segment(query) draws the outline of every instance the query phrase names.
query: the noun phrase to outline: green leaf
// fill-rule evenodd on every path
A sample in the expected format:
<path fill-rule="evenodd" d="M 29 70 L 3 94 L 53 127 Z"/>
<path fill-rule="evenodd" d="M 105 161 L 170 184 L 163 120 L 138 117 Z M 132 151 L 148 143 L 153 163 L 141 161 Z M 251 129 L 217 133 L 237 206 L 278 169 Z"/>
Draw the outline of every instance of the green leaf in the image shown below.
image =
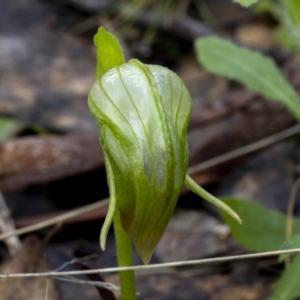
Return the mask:
<path fill-rule="evenodd" d="M 290 265 L 287 269 L 285 269 L 276 285 L 275 291 L 271 298 L 268 299 L 270 300 L 293 300 L 300 296 L 300 288 L 299 284 L 300 272 L 300 254 L 297 254 Z"/>
<path fill-rule="evenodd" d="M 281 213 L 267 208 L 259 204 L 242 200 L 225 197 L 221 199 L 239 214 L 239 215 L 243 220 L 243 225 L 240 226 L 226 214 L 222 212 L 225 222 L 230 226 L 233 236 L 244 246 L 251 251 L 261 252 L 277 250 L 282 244 L 285 238 L 286 216 Z M 268 300 L 290 300 L 294 299 L 300 295 L 299 281 L 300 275 L 300 254 L 297 254 L 288 268 L 284 271 L 282 276 L 278 282 L 273 296 Z M 285 249 L 289 249 L 299 247 L 300 243 L 300 235 L 298 234 L 285 244 Z M 293 230 L 296 232 L 300 232 L 300 218 L 293 218 Z"/>
<path fill-rule="evenodd" d="M 278 250 L 282 245 L 285 239 L 286 216 L 278 211 L 271 210 L 259 204 L 242 200 L 225 197 L 221 199 L 229 206 L 240 216 L 243 221 L 243 226 L 238 225 L 235 221 L 226 214 L 222 213 L 225 222 L 230 226 L 232 234 L 242 245 L 251 251 L 260 252 Z M 300 232 L 300 218 L 294 218 L 293 223 L 293 230 L 296 232 Z"/>
<path fill-rule="evenodd" d="M 14 119 L 0 117 L 0 141 L 2 141 L 6 139 L 12 135 L 20 126 L 20 122 Z"/>
<path fill-rule="evenodd" d="M 292 87 L 283 76 L 276 66 L 272 59 L 264 56 L 261 53 L 240 47 L 228 41 L 213 37 L 209 37 L 207 38 L 198 38 L 195 42 L 195 47 L 199 62 L 208 70 L 214 73 L 228 77 L 244 84 L 251 89 L 261 94 L 267 98 L 278 101 L 285 105 L 294 115 L 300 121 L 300 98 Z"/>
<path fill-rule="evenodd" d="M 284 242 L 284 243 L 281 248 L 281 250 L 286 250 L 300 248 L 300 233 L 299 233 L 295 235 L 289 240 Z M 281 256 L 280 254 L 279 261 L 281 262 L 287 258 L 288 257 L 292 255 L 293 254 L 282 254 Z"/>
<path fill-rule="evenodd" d="M 100 27 L 97 33 L 94 38 L 94 42 L 97 48 L 97 62 L 96 75 L 96 79 L 100 78 L 101 76 L 111 69 L 117 66 L 121 65 L 125 62 L 124 57 L 119 41 L 115 37 L 115 36 L 109 33 L 102 27 Z"/>
<path fill-rule="evenodd" d="M 189 93 L 180 78 L 170 70 L 159 66 L 145 65 L 136 60 L 131 61 L 108 71 L 93 85 L 89 94 L 88 103 L 91 111 L 98 121 L 100 129 L 100 140 L 105 158 L 111 197 L 109 212 L 101 233 L 101 246 L 104 247 L 107 233 L 115 212 L 115 207 L 119 207 L 122 226 L 125 231 L 132 236 L 137 251 L 144 262 L 148 263 L 156 246 L 163 234 L 174 210 L 184 182 L 188 163 L 187 126 L 189 120 L 192 102 Z"/>
<path fill-rule="evenodd" d="M 245 7 L 248 7 L 254 4 L 255 3 L 256 3 L 260 0 L 234 0 L 234 2 L 238 3 Z"/>
<path fill-rule="evenodd" d="M 283 0 L 283 2 L 284 4 L 290 19 L 293 28 L 296 32 L 297 33 L 294 39 L 297 40 L 300 38 L 300 1 L 298 0 Z"/>

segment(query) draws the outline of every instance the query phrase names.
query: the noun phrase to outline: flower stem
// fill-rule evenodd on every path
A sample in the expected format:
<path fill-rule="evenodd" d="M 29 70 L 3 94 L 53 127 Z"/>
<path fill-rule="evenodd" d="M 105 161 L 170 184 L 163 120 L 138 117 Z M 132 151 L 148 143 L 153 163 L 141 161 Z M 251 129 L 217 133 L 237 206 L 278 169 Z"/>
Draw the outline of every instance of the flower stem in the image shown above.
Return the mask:
<path fill-rule="evenodd" d="M 118 265 L 119 267 L 128 266 L 133 266 L 132 245 L 130 236 L 126 233 L 124 231 L 121 224 L 120 217 L 119 209 L 117 206 L 116 209 L 114 219 L 114 227 L 116 243 L 117 255 Z M 120 283 L 121 287 L 121 300 L 136 300 L 136 295 L 135 278 L 134 271 L 125 271 L 123 272 L 119 272 Z"/>
<path fill-rule="evenodd" d="M 235 211 L 234 211 L 226 204 L 220 200 L 209 193 L 201 187 L 188 175 L 186 175 L 185 182 L 186 187 L 187 187 L 196 194 L 206 200 L 210 202 L 228 214 L 233 218 L 240 224 L 242 224 L 242 221 Z"/>

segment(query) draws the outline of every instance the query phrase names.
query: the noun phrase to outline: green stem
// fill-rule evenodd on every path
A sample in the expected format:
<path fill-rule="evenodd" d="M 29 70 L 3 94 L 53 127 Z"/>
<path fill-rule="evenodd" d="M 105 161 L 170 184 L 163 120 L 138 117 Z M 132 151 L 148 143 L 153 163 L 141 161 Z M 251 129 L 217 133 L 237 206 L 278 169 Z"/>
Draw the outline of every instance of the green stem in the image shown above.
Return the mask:
<path fill-rule="evenodd" d="M 186 187 L 187 187 L 196 194 L 203 198 L 204 199 L 210 202 L 228 214 L 233 218 L 239 223 L 242 224 L 242 221 L 235 211 L 232 210 L 228 205 L 223 202 L 206 191 L 200 186 L 188 175 L 186 175 L 185 182 Z"/>
<path fill-rule="evenodd" d="M 118 265 L 119 267 L 128 266 L 132 266 L 133 264 L 132 245 L 130 236 L 126 233 L 124 231 L 121 224 L 120 218 L 119 207 L 116 207 L 114 218 L 114 228 L 116 243 L 117 255 Z M 121 300 L 136 300 L 136 295 L 135 278 L 134 271 L 124 271 L 119 273 L 120 282 L 121 288 Z"/>

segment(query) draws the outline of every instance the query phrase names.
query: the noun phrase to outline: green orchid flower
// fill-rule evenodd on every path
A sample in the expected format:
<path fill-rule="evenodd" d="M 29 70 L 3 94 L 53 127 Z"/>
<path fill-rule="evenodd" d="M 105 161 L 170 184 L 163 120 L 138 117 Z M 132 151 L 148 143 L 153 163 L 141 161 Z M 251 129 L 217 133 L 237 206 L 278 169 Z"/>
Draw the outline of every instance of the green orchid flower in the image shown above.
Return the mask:
<path fill-rule="evenodd" d="M 98 121 L 100 132 L 100 142 L 102 146 L 104 155 L 110 192 L 110 200 L 109 209 L 100 236 L 100 245 L 104 249 L 107 234 L 115 214 L 119 210 L 121 223 L 125 232 L 132 237 L 136 249 L 144 263 L 148 263 L 155 249 L 165 230 L 174 210 L 184 184 L 193 191 L 227 212 L 239 222 L 241 221 L 237 214 L 222 202 L 205 191 L 199 186 L 187 175 L 188 156 L 187 128 L 192 105 L 190 94 L 180 78 L 175 73 L 164 67 L 153 65 L 146 65 L 135 59 L 125 63 L 122 51 L 117 39 L 101 27 L 95 37 L 95 43 L 97 47 L 97 80 L 91 88 L 88 99 L 88 103 L 92 113 Z"/>

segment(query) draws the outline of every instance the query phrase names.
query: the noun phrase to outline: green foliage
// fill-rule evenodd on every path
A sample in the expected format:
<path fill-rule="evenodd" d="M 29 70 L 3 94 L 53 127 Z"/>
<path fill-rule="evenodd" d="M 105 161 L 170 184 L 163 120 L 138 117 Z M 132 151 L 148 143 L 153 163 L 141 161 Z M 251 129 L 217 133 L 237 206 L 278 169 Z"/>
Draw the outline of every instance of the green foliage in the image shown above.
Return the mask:
<path fill-rule="evenodd" d="M 273 60 L 257 52 L 240 47 L 230 42 L 215 38 L 200 38 L 195 41 L 195 46 L 199 61 L 208 70 L 215 73 L 238 81 L 267 98 L 281 102 L 300 120 L 300 99 L 293 87 L 288 83 L 276 66 Z M 230 226 L 233 236 L 243 245 L 251 251 L 270 251 L 279 249 L 285 238 L 286 216 L 278 212 L 270 210 L 258 204 L 230 198 L 223 199 L 243 220 L 243 226 L 238 226 L 233 220 L 223 213 L 226 223 Z M 285 46 L 293 51 L 299 51 L 300 25 L 300 0 L 282 0 L 285 10 L 274 2 L 270 1 L 260 1 L 258 9 L 268 11 L 282 22 L 276 32 L 277 38 Z M 292 300 L 300 296 L 299 280 L 300 274 L 300 254 L 297 254 L 290 265 L 283 273 L 270 300 Z M 282 249 L 300 248 L 300 219 L 293 218 L 293 230 L 298 233 L 288 241 L 283 244 Z M 258 0 L 234 0 L 246 7 L 258 2 Z M 279 257 L 281 261 L 291 255 L 283 255 Z"/>
<path fill-rule="evenodd" d="M 111 34 L 106 31 L 103 27 L 100 27 L 97 33 L 94 38 L 94 42 L 97 48 L 97 57 L 96 78 L 98 79 L 104 74 L 112 68 L 124 64 L 124 56 L 120 44 L 116 38 Z"/>
<path fill-rule="evenodd" d="M 247 201 L 227 197 L 221 199 L 229 206 L 243 219 L 243 226 L 240 226 L 225 214 L 223 213 L 224 220 L 230 227 L 233 235 L 243 246 L 252 251 L 259 252 L 278 250 L 282 245 L 285 239 L 286 217 L 284 214 L 267 208 L 259 204 Z M 294 218 L 293 223 L 293 228 L 295 232 L 300 232 L 300 218 Z"/>
<path fill-rule="evenodd" d="M 243 220 L 243 226 L 239 226 L 227 215 L 223 213 L 223 217 L 226 223 L 230 226 L 232 234 L 241 244 L 251 251 L 260 252 L 278 250 L 282 244 L 285 238 L 285 231 L 287 218 L 284 214 L 267 208 L 259 204 L 242 200 L 227 197 L 222 199 L 227 204 L 238 213 Z M 300 295 L 299 281 L 300 275 L 300 254 L 297 254 L 288 268 L 283 273 L 279 281 L 278 282 L 274 293 L 270 300 L 293 300 Z M 282 249 L 290 249 L 300 247 L 300 218 L 293 218 L 293 230 L 298 233 L 289 241 L 284 243 Z M 285 259 L 288 255 L 283 255 L 280 260 Z"/>
<path fill-rule="evenodd" d="M 117 208 L 114 218 L 114 229 L 116 245 L 118 266 L 120 267 L 125 266 L 131 266 L 134 264 L 132 252 L 132 244 L 129 234 L 125 233 L 122 227 L 120 219 L 120 213 Z M 122 300 L 137 300 L 136 293 L 135 280 L 134 271 L 127 271 L 125 272 L 121 272 L 119 273 L 122 295 Z M 100 299 L 107 299 L 111 297 L 103 297 Z"/>
<path fill-rule="evenodd" d="M 0 117 L 0 141 L 2 141 L 8 138 L 16 129 L 20 127 L 20 122 L 14 119 Z"/>
<path fill-rule="evenodd" d="M 255 7 L 255 11 L 259 13 L 267 13 L 272 15 L 277 20 L 279 24 L 274 31 L 274 36 L 277 41 L 284 47 L 293 52 L 298 53 L 300 52 L 300 45 L 299 41 L 300 37 L 300 1 L 296 0 L 285 0 L 281 1 L 269 0 L 265 0 L 257 3 Z M 284 3 L 285 7 L 282 7 Z"/>
<path fill-rule="evenodd" d="M 285 269 L 281 277 L 277 283 L 274 294 L 272 296 L 269 300 L 293 300 L 300 296 L 300 288 L 299 284 L 300 272 L 300 254 L 297 254 L 288 268 Z"/>
<path fill-rule="evenodd" d="M 248 7 L 258 2 L 260 0 L 234 0 L 234 2 L 238 3 L 245 7 Z"/>
<path fill-rule="evenodd" d="M 198 38 L 195 42 L 195 46 L 199 62 L 208 70 L 214 73 L 225 76 L 240 82 L 269 99 L 276 100 L 284 104 L 294 115 L 300 121 L 300 98 L 292 87 L 282 75 L 271 58 L 266 57 L 260 53 L 255 51 L 240 47 L 228 41 L 213 37 L 209 38 Z"/>
<path fill-rule="evenodd" d="M 296 35 L 294 38 L 298 40 L 300 37 L 300 1 L 298 0 L 283 0 L 283 2 L 284 4 L 290 20 L 291 22 L 292 27 L 296 33 Z M 296 42 L 299 44 L 299 41 Z"/>

